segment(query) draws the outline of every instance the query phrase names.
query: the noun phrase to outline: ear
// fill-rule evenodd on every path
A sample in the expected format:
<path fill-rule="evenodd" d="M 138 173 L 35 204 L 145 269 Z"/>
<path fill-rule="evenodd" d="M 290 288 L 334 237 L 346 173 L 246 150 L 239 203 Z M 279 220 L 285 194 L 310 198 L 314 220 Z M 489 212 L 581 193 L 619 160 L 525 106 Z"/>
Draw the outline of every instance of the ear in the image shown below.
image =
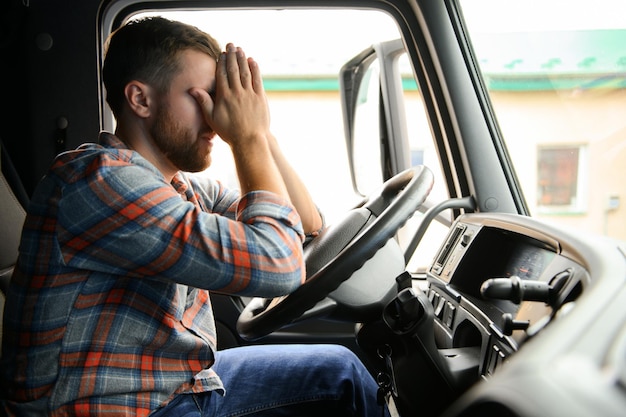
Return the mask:
<path fill-rule="evenodd" d="M 153 109 L 153 89 L 146 84 L 139 81 L 133 80 L 126 85 L 124 89 L 124 93 L 126 101 L 130 109 L 140 118 L 149 118 Z"/>

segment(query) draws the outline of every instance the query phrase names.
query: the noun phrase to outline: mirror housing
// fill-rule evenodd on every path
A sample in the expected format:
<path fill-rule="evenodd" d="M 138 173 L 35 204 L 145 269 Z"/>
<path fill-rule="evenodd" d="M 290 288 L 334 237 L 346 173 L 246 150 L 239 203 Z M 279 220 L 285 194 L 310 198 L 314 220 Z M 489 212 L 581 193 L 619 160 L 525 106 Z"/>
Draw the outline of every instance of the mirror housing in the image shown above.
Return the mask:
<path fill-rule="evenodd" d="M 344 124 L 344 132 L 354 190 L 361 195 L 367 195 L 372 187 L 376 187 L 397 173 L 410 167 L 410 154 L 405 115 L 402 80 L 398 63 L 399 57 L 406 52 L 401 38 L 391 41 L 375 44 L 359 53 L 341 68 L 339 80 Z M 367 112 L 360 111 L 364 105 L 374 102 L 376 108 Z M 358 117 L 361 112 L 366 117 Z"/>

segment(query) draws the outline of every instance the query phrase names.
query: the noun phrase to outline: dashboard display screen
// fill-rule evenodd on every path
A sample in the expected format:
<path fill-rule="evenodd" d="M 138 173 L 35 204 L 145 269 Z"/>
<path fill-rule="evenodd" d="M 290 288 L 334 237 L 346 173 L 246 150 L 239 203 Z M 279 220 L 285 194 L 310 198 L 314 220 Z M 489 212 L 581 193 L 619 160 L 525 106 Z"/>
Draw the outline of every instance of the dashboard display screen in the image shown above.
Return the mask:
<path fill-rule="evenodd" d="M 541 243 L 516 233 L 495 228 L 483 227 L 478 232 L 465 253 L 458 262 L 449 281 L 449 285 L 464 294 L 481 300 L 480 288 L 484 281 L 493 278 L 507 278 L 514 276 L 527 280 L 536 280 L 540 278 L 556 254 Z"/>
<path fill-rule="evenodd" d="M 539 279 L 541 275 L 555 255 L 555 253 L 547 250 L 526 244 L 519 244 L 518 249 L 512 254 L 503 271 L 502 277 L 507 277 L 516 276 L 522 279 L 534 280 Z"/>

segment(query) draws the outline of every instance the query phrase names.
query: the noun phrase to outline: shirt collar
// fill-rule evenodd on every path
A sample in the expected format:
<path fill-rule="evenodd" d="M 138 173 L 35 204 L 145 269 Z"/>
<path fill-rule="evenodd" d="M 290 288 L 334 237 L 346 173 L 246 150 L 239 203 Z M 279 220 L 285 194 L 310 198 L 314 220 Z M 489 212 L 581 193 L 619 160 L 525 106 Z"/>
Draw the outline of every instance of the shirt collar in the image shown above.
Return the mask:
<path fill-rule="evenodd" d="M 135 162 L 141 161 L 141 165 L 148 165 L 153 172 L 157 173 L 162 178 L 164 178 L 161 172 L 152 164 L 137 152 L 131 149 L 118 137 L 112 133 L 104 131 L 99 134 L 99 142 L 102 147 L 117 149 L 123 155 L 125 154 L 129 160 L 133 160 Z M 174 176 L 170 184 L 179 194 L 187 196 L 187 192 L 189 188 L 187 181 L 185 181 L 184 175 L 179 171 Z"/>

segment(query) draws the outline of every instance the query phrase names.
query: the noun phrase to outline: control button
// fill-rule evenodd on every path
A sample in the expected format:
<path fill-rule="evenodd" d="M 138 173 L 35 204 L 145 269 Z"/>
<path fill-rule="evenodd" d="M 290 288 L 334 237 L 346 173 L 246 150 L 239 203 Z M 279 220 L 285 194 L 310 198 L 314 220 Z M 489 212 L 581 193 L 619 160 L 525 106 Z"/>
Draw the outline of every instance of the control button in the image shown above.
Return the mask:
<path fill-rule="evenodd" d="M 505 356 L 504 352 L 501 350 L 500 349 L 497 356 L 497 360 L 496 367 L 500 367 L 501 365 L 504 361 L 506 357 Z"/>
<path fill-rule="evenodd" d="M 428 298 L 431 304 L 434 305 L 434 299 L 436 294 L 435 290 L 431 289 L 430 289 L 428 294 Z"/>
<path fill-rule="evenodd" d="M 451 329 L 454 321 L 456 310 L 456 308 L 452 303 L 448 302 L 447 305 L 447 314 L 445 320 L 445 325 L 449 328 Z"/>
<path fill-rule="evenodd" d="M 436 316 L 440 319 L 442 319 L 443 315 L 443 311 L 446 303 L 444 298 L 439 296 L 437 300 L 437 304 L 435 307 L 434 312 Z"/>
<path fill-rule="evenodd" d="M 436 308 L 438 305 L 441 298 L 441 296 L 437 293 L 436 292 L 433 294 L 433 298 L 431 302 L 434 308 Z"/>
<path fill-rule="evenodd" d="M 490 354 L 488 363 L 487 368 L 487 374 L 489 375 L 493 375 L 495 371 L 498 364 L 500 355 L 499 355 L 501 352 L 498 346 L 494 345 L 492 345 L 491 354 Z"/>

